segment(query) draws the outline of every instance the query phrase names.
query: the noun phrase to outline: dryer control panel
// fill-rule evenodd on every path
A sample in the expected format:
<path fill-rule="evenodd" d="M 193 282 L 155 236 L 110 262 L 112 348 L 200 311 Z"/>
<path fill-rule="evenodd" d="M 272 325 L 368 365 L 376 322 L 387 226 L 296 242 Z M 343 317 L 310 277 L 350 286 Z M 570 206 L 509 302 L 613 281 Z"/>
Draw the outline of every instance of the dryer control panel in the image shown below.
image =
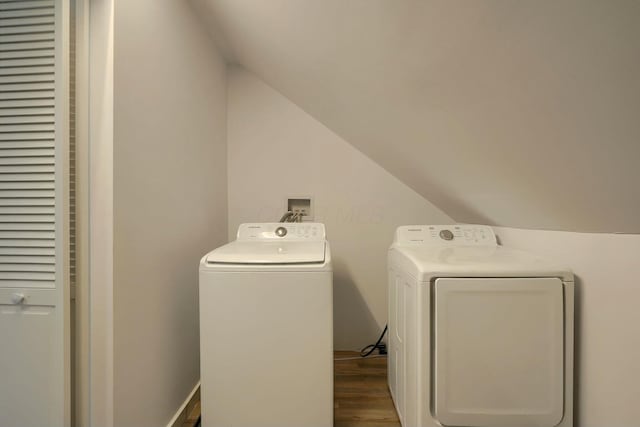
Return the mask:
<path fill-rule="evenodd" d="M 318 223 L 246 223 L 239 226 L 237 234 L 237 240 L 260 240 L 313 241 L 324 241 L 326 237 L 324 224 Z"/>
<path fill-rule="evenodd" d="M 497 246 L 497 240 L 494 232 L 492 228 L 485 225 L 459 224 L 457 225 L 432 225 L 404 226 L 398 227 L 395 234 L 394 243 L 401 244 L 417 244 L 437 247 L 458 246 L 486 246 L 493 247 Z"/>

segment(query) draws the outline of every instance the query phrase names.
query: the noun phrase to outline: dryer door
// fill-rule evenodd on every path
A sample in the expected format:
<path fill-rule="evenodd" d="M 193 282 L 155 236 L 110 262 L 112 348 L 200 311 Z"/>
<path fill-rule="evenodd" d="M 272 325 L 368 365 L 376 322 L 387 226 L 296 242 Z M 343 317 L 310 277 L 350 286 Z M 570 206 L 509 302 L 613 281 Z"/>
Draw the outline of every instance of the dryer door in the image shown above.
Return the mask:
<path fill-rule="evenodd" d="M 495 427 L 537 427 L 557 425 L 563 418 L 563 341 L 563 286 L 561 280 L 553 278 L 441 278 L 435 281 L 434 343 L 433 388 L 435 416 L 444 426 Z"/>

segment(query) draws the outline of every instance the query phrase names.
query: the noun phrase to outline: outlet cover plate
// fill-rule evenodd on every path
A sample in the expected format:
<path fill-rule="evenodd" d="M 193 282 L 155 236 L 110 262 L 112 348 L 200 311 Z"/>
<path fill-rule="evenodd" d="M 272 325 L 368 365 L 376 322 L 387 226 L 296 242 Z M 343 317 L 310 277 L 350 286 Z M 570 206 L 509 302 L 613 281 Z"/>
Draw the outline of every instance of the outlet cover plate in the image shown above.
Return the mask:
<path fill-rule="evenodd" d="M 295 213 L 302 212 L 302 222 L 310 222 L 314 220 L 314 213 L 313 198 L 308 196 L 301 196 L 299 197 L 288 197 L 286 200 L 286 210 L 291 211 Z"/>

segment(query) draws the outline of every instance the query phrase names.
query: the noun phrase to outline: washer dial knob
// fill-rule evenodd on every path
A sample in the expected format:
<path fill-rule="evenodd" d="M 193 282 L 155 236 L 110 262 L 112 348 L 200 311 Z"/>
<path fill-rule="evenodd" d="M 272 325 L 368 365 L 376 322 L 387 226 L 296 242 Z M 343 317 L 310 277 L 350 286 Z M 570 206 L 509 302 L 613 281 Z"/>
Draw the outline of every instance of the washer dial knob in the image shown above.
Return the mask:
<path fill-rule="evenodd" d="M 440 238 L 441 238 L 448 241 L 453 240 L 454 236 L 452 232 L 450 230 L 444 229 L 446 230 L 441 230 L 439 234 Z"/>
<path fill-rule="evenodd" d="M 277 229 L 276 227 L 275 234 L 279 237 L 284 237 L 287 233 L 287 229 L 284 227 L 278 227 Z"/>

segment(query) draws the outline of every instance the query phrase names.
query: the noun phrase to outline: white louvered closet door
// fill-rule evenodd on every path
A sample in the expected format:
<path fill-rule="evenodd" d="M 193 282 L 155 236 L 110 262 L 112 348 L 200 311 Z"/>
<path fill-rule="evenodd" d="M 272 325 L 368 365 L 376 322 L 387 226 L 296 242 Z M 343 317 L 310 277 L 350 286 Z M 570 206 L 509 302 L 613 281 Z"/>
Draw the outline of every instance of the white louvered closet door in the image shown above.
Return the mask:
<path fill-rule="evenodd" d="M 69 148 L 69 61 L 69 6 L 66 0 L 0 0 L 0 426 L 69 426 L 69 247 L 69 172 L 68 152 Z"/>

